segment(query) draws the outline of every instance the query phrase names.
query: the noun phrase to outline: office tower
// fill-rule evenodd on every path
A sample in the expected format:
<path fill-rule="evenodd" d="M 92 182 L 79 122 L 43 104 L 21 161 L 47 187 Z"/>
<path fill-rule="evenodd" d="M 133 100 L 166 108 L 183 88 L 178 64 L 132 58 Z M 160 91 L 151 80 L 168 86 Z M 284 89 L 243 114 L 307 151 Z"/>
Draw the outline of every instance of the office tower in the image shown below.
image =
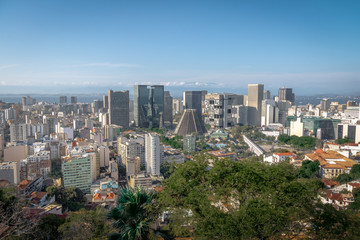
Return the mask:
<path fill-rule="evenodd" d="M 276 102 L 278 110 L 279 110 L 278 122 L 284 125 L 286 122 L 286 121 L 288 114 L 288 110 L 292 107 L 292 103 L 291 101 L 283 100 L 284 101 L 280 101 Z"/>
<path fill-rule="evenodd" d="M 276 103 L 275 100 L 269 99 L 264 99 L 262 102 L 261 124 L 261 126 L 267 126 L 272 123 L 278 123 L 279 121 L 279 108 L 278 108 Z"/>
<path fill-rule="evenodd" d="M 164 111 L 164 86 L 160 85 L 154 85 L 150 86 L 144 85 L 134 85 L 134 115 L 135 125 L 138 127 L 158 127 L 162 126 L 163 117 Z"/>
<path fill-rule="evenodd" d="M 292 102 L 293 104 L 295 100 L 295 96 L 292 92 L 292 88 L 287 88 L 283 87 L 281 88 L 280 88 L 278 93 L 279 101 L 283 101 L 286 100 Z"/>
<path fill-rule="evenodd" d="M 208 91 L 206 90 L 201 90 L 202 96 L 202 103 L 205 99 L 206 94 L 208 94 Z"/>
<path fill-rule="evenodd" d="M 101 100 L 94 100 L 91 107 L 92 107 L 92 112 L 94 113 L 98 113 L 101 108 L 102 110 L 103 106 L 103 101 Z"/>
<path fill-rule="evenodd" d="M 100 157 L 100 167 L 105 167 L 109 166 L 110 156 L 110 151 L 108 147 L 106 146 L 100 146 L 98 149 L 98 150 Z"/>
<path fill-rule="evenodd" d="M 104 96 L 103 97 L 103 104 L 104 112 L 107 112 L 108 108 L 108 96 L 106 95 Z"/>
<path fill-rule="evenodd" d="M 248 121 L 249 125 L 253 125 L 260 126 L 261 122 L 261 109 L 264 92 L 264 85 L 262 84 L 248 84 Z"/>
<path fill-rule="evenodd" d="M 47 134 L 56 133 L 56 127 L 58 123 L 58 119 L 56 117 L 52 117 L 44 116 L 43 119 L 43 123 L 47 125 L 48 129 L 47 131 L 49 133 Z"/>
<path fill-rule="evenodd" d="M 16 120 L 17 118 L 17 113 L 15 108 L 11 107 L 11 108 L 5 110 L 5 118 L 6 122 L 8 120 Z"/>
<path fill-rule="evenodd" d="M 339 123 L 337 126 L 337 138 L 340 139 L 344 138 L 348 138 L 352 140 L 356 143 L 359 143 L 360 141 L 360 124 L 355 124 Z"/>
<path fill-rule="evenodd" d="M 209 124 L 213 128 L 225 128 L 230 127 L 234 125 L 234 120 L 232 117 L 232 106 L 241 105 L 243 104 L 244 98 L 242 95 L 223 93 L 225 94 L 207 94 L 205 97 L 203 112 L 204 120 L 205 124 Z"/>
<path fill-rule="evenodd" d="M 164 122 L 166 122 L 172 124 L 173 119 L 172 116 L 173 110 L 172 106 L 173 98 L 171 96 L 169 91 L 164 91 L 164 111 L 163 118 Z"/>
<path fill-rule="evenodd" d="M 71 96 L 71 104 L 77 104 L 77 96 Z"/>
<path fill-rule="evenodd" d="M 1 163 L 0 164 L 0 179 L 2 180 L 6 180 L 13 184 L 17 185 L 20 181 L 20 173 L 19 164 L 16 162 L 3 162 Z"/>
<path fill-rule="evenodd" d="M 320 103 L 320 110 L 327 111 L 329 110 L 330 106 L 330 100 L 326 98 L 323 98 Z"/>
<path fill-rule="evenodd" d="M 271 95 L 269 90 L 264 90 L 264 97 L 263 98 L 264 100 L 272 98 L 271 97 Z"/>
<path fill-rule="evenodd" d="M 190 135 L 194 133 L 199 134 L 197 135 L 202 135 L 207 132 L 205 127 L 203 123 L 199 117 L 195 109 L 185 109 L 181 118 L 175 130 L 174 134 L 183 136 Z"/>
<path fill-rule="evenodd" d="M 139 157 L 140 159 L 140 164 L 146 165 L 145 164 L 145 142 L 144 138 L 140 137 L 135 138 L 137 139 L 132 138 L 128 139 L 124 137 L 119 137 L 117 147 L 118 145 L 118 153 L 121 159 L 121 164 L 125 165 L 128 158 L 132 158 Z"/>
<path fill-rule="evenodd" d="M 25 96 L 27 97 L 22 97 L 22 105 L 25 106 L 30 106 L 36 104 L 36 99 L 34 98 L 29 97 L 31 96 Z"/>
<path fill-rule="evenodd" d="M 183 94 L 183 99 L 184 109 L 196 109 L 196 111 L 199 117 L 199 119 L 202 119 L 202 96 L 203 92 L 201 91 L 185 91 Z"/>
<path fill-rule="evenodd" d="M 60 102 L 58 103 L 63 104 L 67 104 L 67 96 L 60 96 L 59 100 Z"/>
<path fill-rule="evenodd" d="M 92 174 L 91 159 L 89 155 L 88 156 L 74 157 L 69 158 L 64 161 L 62 165 L 63 181 L 65 189 L 71 187 L 78 188 L 84 193 L 90 193 L 90 189 L 92 182 Z"/>
<path fill-rule="evenodd" d="M 10 140 L 11 142 L 24 141 L 30 136 L 32 135 L 32 131 L 31 126 L 30 124 L 20 123 L 14 123 L 10 125 Z"/>
<path fill-rule="evenodd" d="M 158 135 L 150 133 L 149 133 L 145 135 L 145 156 L 146 168 L 146 172 L 154 176 L 159 176 L 160 174 L 160 170 L 161 158 L 163 154 L 161 151 L 162 151 L 162 149 L 160 145 L 160 140 Z"/>
<path fill-rule="evenodd" d="M 115 124 L 121 126 L 125 128 L 129 127 L 129 91 L 117 91 L 115 92 L 109 89 L 108 94 L 108 102 L 109 106 L 108 110 L 109 116 L 109 123 L 111 124 Z"/>

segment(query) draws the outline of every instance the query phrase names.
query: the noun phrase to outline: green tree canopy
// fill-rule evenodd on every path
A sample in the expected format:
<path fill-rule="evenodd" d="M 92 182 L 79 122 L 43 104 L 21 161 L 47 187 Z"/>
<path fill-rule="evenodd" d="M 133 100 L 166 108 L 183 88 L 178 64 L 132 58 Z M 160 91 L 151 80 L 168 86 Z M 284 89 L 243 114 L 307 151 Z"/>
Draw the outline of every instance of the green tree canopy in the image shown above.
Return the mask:
<path fill-rule="evenodd" d="M 302 165 L 299 171 L 299 176 L 303 178 L 309 178 L 317 176 L 320 168 L 319 165 L 319 161 L 304 160 L 302 163 Z"/>
<path fill-rule="evenodd" d="M 171 212 L 170 227 L 175 235 L 186 234 L 202 239 L 249 239 L 256 238 L 260 239 L 275 238 L 288 234 L 293 235 L 302 231 L 304 227 L 299 222 L 311 222 L 311 216 L 308 204 L 316 201 L 317 191 L 321 186 L 321 182 L 317 179 L 310 179 L 298 178 L 297 170 L 292 166 L 286 163 L 269 166 L 259 162 L 237 162 L 229 160 L 216 160 L 208 155 L 199 155 L 193 160 L 180 165 L 165 183 L 165 190 L 159 193 L 159 200 L 163 207 Z M 209 159 L 214 165 L 209 167 Z"/>

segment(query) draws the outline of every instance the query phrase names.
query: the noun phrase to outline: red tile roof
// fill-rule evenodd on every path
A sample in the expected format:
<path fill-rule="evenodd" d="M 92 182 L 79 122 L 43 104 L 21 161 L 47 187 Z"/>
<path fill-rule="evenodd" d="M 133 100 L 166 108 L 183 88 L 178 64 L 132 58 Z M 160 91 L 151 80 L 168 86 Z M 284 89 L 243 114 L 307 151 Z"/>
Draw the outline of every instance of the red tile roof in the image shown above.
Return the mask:
<path fill-rule="evenodd" d="M 102 199 L 102 195 L 98 193 L 94 195 L 94 199 L 97 200 L 101 200 Z"/>
<path fill-rule="evenodd" d="M 360 188 L 360 183 L 349 183 L 349 185 L 353 186 L 355 188 Z"/>
<path fill-rule="evenodd" d="M 107 193 L 106 199 L 114 199 L 115 198 L 115 194 L 111 192 L 112 193 Z"/>
<path fill-rule="evenodd" d="M 321 180 L 325 186 L 331 186 L 331 187 L 339 185 L 340 184 L 336 181 L 331 180 L 323 178 Z"/>

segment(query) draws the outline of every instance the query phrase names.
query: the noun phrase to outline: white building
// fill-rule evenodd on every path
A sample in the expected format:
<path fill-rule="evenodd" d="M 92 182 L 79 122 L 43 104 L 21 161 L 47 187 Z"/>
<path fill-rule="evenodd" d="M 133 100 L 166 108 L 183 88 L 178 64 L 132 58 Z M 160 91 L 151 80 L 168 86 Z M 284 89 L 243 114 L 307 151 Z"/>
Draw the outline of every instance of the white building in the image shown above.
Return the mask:
<path fill-rule="evenodd" d="M 160 145 L 160 140 L 159 136 L 155 134 L 150 133 L 145 135 L 145 156 L 146 168 L 146 172 L 154 176 L 159 176 L 160 174 L 160 168 L 162 152 L 161 153 L 162 149 Z"/>

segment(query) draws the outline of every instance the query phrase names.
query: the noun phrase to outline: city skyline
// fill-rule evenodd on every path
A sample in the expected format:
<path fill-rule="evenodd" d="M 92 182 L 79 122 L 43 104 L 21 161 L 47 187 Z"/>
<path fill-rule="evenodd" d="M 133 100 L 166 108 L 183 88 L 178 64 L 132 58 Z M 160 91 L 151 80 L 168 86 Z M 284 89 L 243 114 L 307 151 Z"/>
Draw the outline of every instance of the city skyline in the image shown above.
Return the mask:
<path fill-rule="evenodd" d="M 178 87 L 190 90 L 215 89 L 225 92 L 229 89 L 234 89 L 235 93 L 245 93 L 248 83 L 263 83 L 266 89 L 274 90 L 284 86 L 292 88 L 300 95 L 355 92 L 354 88 L 360 78 L 359 66 L 360 18 L 357 13 L 360 8 L 360 3 L 356 1 L 339 2 L 335 1 L 239 1 L 217 2 L 199 1 L 195 3 L 191 1 L 171 2 L 161 1 L 154 3 L 143 1 L 137 3 L 117 1 L 110 1 L 105 4 L 95 1 L 63 2 L 31 1 L 0 1 L 0 29 L 2 33 L 0 40 L 0 55 L 5 57 L 0 59 L 0 94 L 9 93 L 64 93 L 65 91 L 95 93 L 106 89 L 129 90 L 135 84 L 155 85 L 160 84 L 172 88 Z"/>

